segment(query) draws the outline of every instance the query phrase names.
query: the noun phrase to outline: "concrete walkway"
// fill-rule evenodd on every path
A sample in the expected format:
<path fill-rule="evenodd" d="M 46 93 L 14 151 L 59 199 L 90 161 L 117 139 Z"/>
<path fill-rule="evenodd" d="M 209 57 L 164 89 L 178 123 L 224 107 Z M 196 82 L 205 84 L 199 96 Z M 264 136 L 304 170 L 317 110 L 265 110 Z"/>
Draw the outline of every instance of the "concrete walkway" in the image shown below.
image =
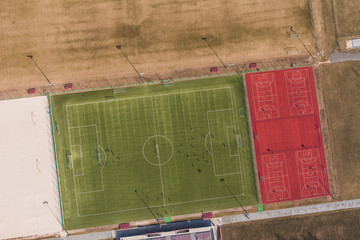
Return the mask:
<path fill-rule="evenodd" d="M 249 220 L 243 214 L 223 217 L 221 219 L 222 224 L 227 224 L 247 221 L 260 220 L 271 218 L 285 217 L 289 216 L 300 215 L 338 210 L 356 208 L 360 208 L 360 199 L 356 199 L 354 200 L 350 200 L 337 202 L 333 202 L 313 205 L 299 207 L 289 208 L 259 212 L 249 214 Z"/>
<path fill-rule="evenodd" d="M 85 234 L 73 235 L 65 237 L 51 238 L 46 239 L 48 240 L 90 240 L 109 239 L 113 239 L 113 232 L 111 231 L 107 231 L 105 232 L 87 233 Z"/>

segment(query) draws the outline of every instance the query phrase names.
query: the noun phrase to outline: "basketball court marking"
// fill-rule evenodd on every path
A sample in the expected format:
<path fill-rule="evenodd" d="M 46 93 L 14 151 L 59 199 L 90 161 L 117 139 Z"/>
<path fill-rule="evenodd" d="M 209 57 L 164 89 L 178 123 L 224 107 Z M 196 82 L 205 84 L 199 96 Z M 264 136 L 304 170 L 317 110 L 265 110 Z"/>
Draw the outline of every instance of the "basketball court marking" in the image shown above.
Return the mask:
<path fill-rule="evenodd" d="M 287 97 L 288 104 L 289 108 L 289 112 L 291 116 L 310 114 L 314 112 L 313 105 L 311 88 L 309 82 L 309 74 L 307 69 L 302 69 L 300 70 L 285 71 L 285 74 Z"/>
<path fill-rule="evenodd" d="M 278 99 L 276 82 L 274 73 L 263 73 L 259 74 L 250 76 L 251 84 L 252 94 L 254 109 L 256 109 L 256 115 L 255 113 L 256 120 L 275 118 L 279 117 L 279 104 Z"/>
<path fill-rule="evenodd" d="M 261 161 L 262 156 L 271 152 L 266 153 L 267 145 L 272 139 L 265 139 L 266 141 L 259 143 L 260 139 L 257 135 L 257 127 L 260 122 L 263 130 L 269 127 L 277 127 L 277 123 L 273 122 L 278 119 L 270 119 L 270 122 L 265 119 L 259 120 L 259 118 L 272 118 L 271 114 L 272 112 L 271 106 L 265 106 L 269 109 L 260 110 L 264 113 L 259 115 L 259 98 L 258 94 L 268 90 L 272 86 L 271 90 L 276 90 L 269 79 L 274 75 L 279 106 L 279 119 L 287 126 L 295 126 L 289 132 L 285 131 L 281 132 L 274 137 L 278 143 L 286 143 L 285 149 L 280 152 L 285 154 L 287 163 L 287 171 L 288 179 L 285 180 L 286 187 L 291 195 L 289 200 L 293 200 L 328 195 L 328 179 L 326 173 L 326 166 L 319 117 L 313 72 L 312 67 L 304 67 L 270 71 L 262 73 L 246 73 L 246 79 L 252 127 L 259 174 L 268 174 Z M 316 163 L 309 173 L 308 165 L 296 158 L 297 153 L 300 158 L 299 152 L 310 149 L 316 149 L 317 153 Z M 263 181 L 264 177 L 259 175 L 261 182 L 265 182 L 260 187 L 263 203 L 265 203 L 277 201 L 275 192 L 270 188 L 272 184 Z M 271 134 L 276 134 L 276 129 L 272 128 Z M 266 97 L 270 100 L 270 92 Z M 264 103 L 271 104 L 271 101 Z M 270 112 L 267 117 L 266 112 Z M 284 199 L 277 198 L 280 201 Z"/>
<path fill-rule="evenodd" d="M 300 150 L 295 152 L 296 159 L 297 165 L 299 182 L 301 187 L 301 196 L 308 197 L 325 194 L 325 190 L 323 186 L 318 181 L 324 181 L 323 176 L 322 169 L 318 169 L 320 157 L 319 149 L 311 149 L 309 150 Z"/>
<path fill-rule="evenodd" d="M 280 194 L 282 198 L 281 200 L 291 199 L 291 195 L 289 187 L 289 179 L 287 165 L 286 157 L 285 153 L 275 153 L 277 154 L 262 155 L 261 158 L 263 170 L 263 175 L 265 191 L 267 195 L 267 201 L 274 201 L 279 200 L 277 195 Z"/>
<path fill-rule="evenodd" d="M 162 96 L 166 96 L 178 94 L 189 93 L 201 92 L 206 91 L 211 91 L 225 89 L 229 89 L 229 92 L 231 99 L 232 108 L 227 109 L 213 110 L 208 112 L 217 111 L 232 110 L 235 127 L 236 129 L 236 121 L 235 117 L 234 106 L 231 87 L 222 87 L 220 88 L 215 88 L 207 89 L 192 91 L 188 91 L 166 94 L 161 94 L 141 97 L 137 97 L 117 99 L 111 102 L 117 101 L 137 99 L 151 98 L 152 102 L 152 107 L 154 120 L 154 124 L 156 125 L 156 121 L 154 113 L 153 97 Z M 75 198 L 77 209 L 77 213 L 78 217 L 84 217 L 115 213 L 119 212 L 123 212 L 142 209 L 146 208 L 142 208 L 126 209 L 117 211 L 92 214 L 80 215 L 79 210 L 79 205 L 77 195 L 82 194 L 89 194 L 104 191 L 104 185 L 103 180 L 102 169 L 100 170 L 102 182 L 102 190 L 98 190 L 85 192 L 77 192 L 75 183 L 74 168 L 73 169 L 73 177 L 75 189 Z M 70 126 L 68 107 L 73 107 L 82 105 L 86 105 L 102 103 L 109 103 L 109 101 L 100 101 L 96 102 L 91 102 L 78 104 L 74 104 L 66 105 L 67 125 L 69 137 L 70 147 L 71 145 L 71 136 L 70 129 L 74 128 L 95 127 L 96 131 L 97 140 L 98 148 L 100 149 L 97 127 L 97 124 L 76 126 Z M 195 200 L 168 204 L 165 204 L 165 195 L 163 190 L 163 200 L 164 204 L 156 206 L 149 206 L 152 207 L 157 207 L 166 206 L 177 205 L 195 202 L 208 201 L 220 199 L 232 198 L 233 196 L 228 196 L 213 198 Z M 238 172 L 216 175 L 214 176 L 224 176 L 229 175 L 240 174 L 241 178 L 242 189 L 242 193 L 234 196 L 243 196 L 245 195 L 244 185 L 239 148 L 238 153 L 239 165 L 240 171 Z M 162 190 L 163 188 L 162 176 L 160 176 L 162 185 Z M 215 170 L 214 159 L 213 160 L 214 171 Z M 211 135 L 210 140 L 211 142 Z"/>

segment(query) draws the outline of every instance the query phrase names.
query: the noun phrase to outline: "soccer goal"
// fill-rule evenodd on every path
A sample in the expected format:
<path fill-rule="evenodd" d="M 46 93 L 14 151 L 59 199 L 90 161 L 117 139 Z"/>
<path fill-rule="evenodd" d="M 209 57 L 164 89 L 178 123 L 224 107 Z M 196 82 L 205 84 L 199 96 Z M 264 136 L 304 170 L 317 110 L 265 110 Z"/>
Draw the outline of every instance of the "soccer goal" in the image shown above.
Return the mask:
<path fill-rule="evenodd" d="M 241 135 L 240 134 L 236 134 L 237 146 L 240 147 L 242 146 L 242 142 Z"/>
<path fill-rule="evenodd" d="M 170 79 L 168 80 L 163 80 L 161 81 L 163 86 L 166 86 L 164 87 L 169 86 L 173 86 L 174 82 L 174 80 Z"/>
<path fill-rule="evenodd" d="M 69 168 L 73 168 L 73 159 L 72 161 L 73 157 L 72 159 L 72 155 L 73 154 L 69 153 L 67 155 L 67 161 Z"/>
<path fill-rule="evenodd" d="M 126 87 L 120 87 L 116 88 L 113 88 L 113 92 L 114 94 L 121 93 L 125 93 L 126 91 Z"/>

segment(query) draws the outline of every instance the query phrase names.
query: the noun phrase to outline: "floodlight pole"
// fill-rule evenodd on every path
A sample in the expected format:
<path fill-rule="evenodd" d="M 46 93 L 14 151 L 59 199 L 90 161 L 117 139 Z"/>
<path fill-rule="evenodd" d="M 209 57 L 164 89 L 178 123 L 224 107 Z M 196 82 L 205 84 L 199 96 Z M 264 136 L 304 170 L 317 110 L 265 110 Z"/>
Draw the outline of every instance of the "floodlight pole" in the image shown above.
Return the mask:
<path fill-rule="evenodd" d="M 48 86 L 49 84 L 52 88 L 53 86 L 52 84 L 45 74 L 41 69 L 38 64 L 34 61 L 33 56 L 34 55 L 27 55 L 27 56 L 31 61 L 32 59 L 32 61 L 35 65 L 45 78 L 48 82 Z"/>
<path fill-rule="evenodd" d="M 146 207 L 153 217 L 158 223 L 160 226 L 160 221 L 159 221 L 151 210 L 150 208 L 143 199 L 140 195 L 136 189 L 134 190 L 137 195 L 141 200 Z"/>
<path fill-rule="evenodd" d="M 297 34 L 293 28 L 293 26 L 290 26 L 290 31 L 294 33 L 297 38 L 306 50 L 311 57 L 313 59 L 314 59 L 313 55 L 312 55 L 301 39 L 300 39 L 298 34 Z"/>
<path fill-rule="evenodd" d="M 202 37 L 201 39 L 205 41 L 209 47 L 213 52 L 215 55 L 219 60 L 225 68 L 226 70 L 227 68 L 227 66 L 225 64 L 218 55 L 212 47 L 208 41 L 206 37 Z"/>
<path fill-rule="evenodd" d="M 132 63 L 124 52 L 121 47 L 121 45 L 116 45 L 116 48 L 119 49 L 128 62 L 133 68 L 139 76 L 141 80 L 143 77 L 138 71 Z"/>
<path fill-rule="evenodd" d="M 312 168 L 312 166 L 309 166 L 309 170 L 311 170 L 316 177 L 317 179 L 327 192 L 331 197 L 333 200 L 335 199 L 328 189 L 327 188 L 323 183 L 319 177 L 317 175 Z"/>
<path fill-rule="evenodd" d="M 58 222 L 62 227 L 62 228 L 67 234 L 68 236 L 69 234 L 67 230 L 66 230 L 62 223 L 57 217 L 48 205 L 48 201 L 43 201 L 43 205 L 47 206 L 47 207 L 52 214 Z"/>
<path fill-rule="evenodd" d="M 240 206 L 243 209 L 244 213 L 243 213 L 246 218 L 249 219 L 248 213 L 240 202 L 236 197 L 232 191 L 231 190 L 226 183 L 224 178 L 221 178 L 220 181 L 221 182 L 224 184 L 229 191 Z"/>

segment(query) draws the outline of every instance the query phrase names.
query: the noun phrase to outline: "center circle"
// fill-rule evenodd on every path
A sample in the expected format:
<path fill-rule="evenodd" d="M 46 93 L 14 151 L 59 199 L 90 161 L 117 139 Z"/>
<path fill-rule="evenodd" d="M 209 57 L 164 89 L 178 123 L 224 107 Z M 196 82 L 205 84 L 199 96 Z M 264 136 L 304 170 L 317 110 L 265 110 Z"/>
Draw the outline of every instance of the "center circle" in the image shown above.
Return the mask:
<path fill-rule="evenodd" d="M 156 166 L 161 166 L 169 162 L 171 159 L 173 155 L 173 145 L 171 141 L 165 136 L 161 135 L 156 135 L 152 136 L 146 140 L 143 146 L 143 155 L 146 161 L 150 164 Z"/>

